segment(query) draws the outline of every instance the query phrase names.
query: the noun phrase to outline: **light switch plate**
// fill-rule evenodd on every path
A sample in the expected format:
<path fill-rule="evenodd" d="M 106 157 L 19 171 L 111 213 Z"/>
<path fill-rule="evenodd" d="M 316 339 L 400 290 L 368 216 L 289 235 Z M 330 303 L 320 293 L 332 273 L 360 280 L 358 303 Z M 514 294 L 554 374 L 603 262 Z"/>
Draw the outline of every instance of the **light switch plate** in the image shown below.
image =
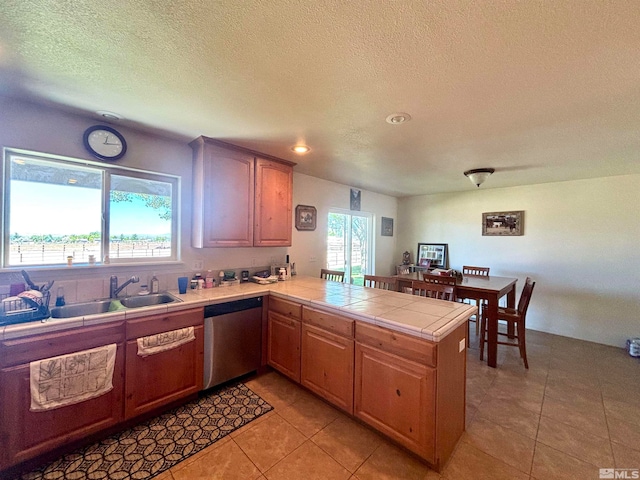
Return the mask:
<path fill-rule="evenodd" d="M 463 338 L 459 343 L 459 352 L 463 352 L 466 346 L 466 338 Z"/>

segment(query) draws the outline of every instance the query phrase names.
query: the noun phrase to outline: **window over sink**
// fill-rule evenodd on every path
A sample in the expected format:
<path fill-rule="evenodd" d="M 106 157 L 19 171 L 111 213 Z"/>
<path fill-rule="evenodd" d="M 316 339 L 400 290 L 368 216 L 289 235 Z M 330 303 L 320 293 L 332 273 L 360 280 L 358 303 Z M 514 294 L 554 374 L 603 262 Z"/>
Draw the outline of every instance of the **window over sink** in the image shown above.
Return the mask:
<path fill-rule="evenodd" d="M 135 263 L 178 260 L 178 211 L 180 177 L 96 162 L 12 149 L 5 149 L 3 171 L 3 267 L 47 266 L 64 265 L 70 261 L 74 264 Z"/>

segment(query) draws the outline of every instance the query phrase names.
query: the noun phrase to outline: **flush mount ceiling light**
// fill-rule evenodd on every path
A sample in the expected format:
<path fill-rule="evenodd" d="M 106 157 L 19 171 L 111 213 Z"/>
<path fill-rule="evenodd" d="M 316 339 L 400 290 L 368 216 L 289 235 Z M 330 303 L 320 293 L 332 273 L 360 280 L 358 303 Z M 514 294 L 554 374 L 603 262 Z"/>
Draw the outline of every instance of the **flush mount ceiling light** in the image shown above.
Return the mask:
<path fill-rule="evenodd" d="M 496 171 L 492 168 L 481 168 L 479 169 L 475 169 L 464 172 L 464 175 L 468 177 L 474 185 L 478 187 L 492 174 Z"/>
<path fill-rule="evenodd" d="M 108 111 L 97 111 L 96 113 L 101 116 L 108 120 L 115 121 L 122 120 L 123 118 L 122 116 L 116 113 Z"/>
<path fill-rule="evenodd" d="M 307 153 L 311 150 L 310 147 L 309 147 L 305 145 L 296 145 L 292 147 L 291 146 L 291 150 L 298 154 L 302 155 Z"/>
<path fill-rule="evenodd" d="M 386 122 L 393 125 L 398 125 L 406 122 L 411 120 L 411 116 L 409 114 L 405 113 L 394 113 L 386 117 Z"/>

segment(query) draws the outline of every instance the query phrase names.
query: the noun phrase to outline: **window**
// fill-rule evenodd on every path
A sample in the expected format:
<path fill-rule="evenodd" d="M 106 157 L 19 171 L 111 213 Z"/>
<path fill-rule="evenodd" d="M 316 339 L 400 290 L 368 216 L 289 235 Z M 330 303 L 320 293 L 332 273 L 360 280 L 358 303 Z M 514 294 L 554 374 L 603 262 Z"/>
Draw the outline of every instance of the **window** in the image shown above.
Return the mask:
<path fill-rule="evenodd" d="M 365 274 L 373 273 L 372 255 L 373 251 L 372 219 L 370 214 L 346 212 L 338 210 L 331 210 L 328 215 L 327 252 L 327 269 L 345 271 L 345 282 L 363 286 Z"/>
<path fill-rule="evenodd" d="M 89 255 L 93 255 L 98 263 L 107 259 L 110 263 L 178 260 L 177 251 L 179 177 L 102 164 L 95 162 L 5 149 L 3 184 L 4 188 L 3 251 L 3 267 L 54 265 L 64 265 L 70 255 L 75 263 L 88 263 Z"/>

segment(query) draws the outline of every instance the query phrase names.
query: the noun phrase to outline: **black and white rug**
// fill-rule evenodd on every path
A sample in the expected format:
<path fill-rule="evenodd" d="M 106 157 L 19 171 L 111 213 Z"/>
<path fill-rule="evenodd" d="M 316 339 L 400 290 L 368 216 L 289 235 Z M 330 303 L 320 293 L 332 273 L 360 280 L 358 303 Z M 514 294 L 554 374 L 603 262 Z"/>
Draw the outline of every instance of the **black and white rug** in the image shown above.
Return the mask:
<path fill-rule="evenodd" d="M 216 391 L 207 392 L 198 399 L 115 435 L 66 455 L 42 468 L 22 475 L 20 480 L 61 480 L 102 479 L 107 480 L 150 479 L 205 448 L 242 426 L 270 411 L 274 408 L 243 384 L 239 383 Z"/>

